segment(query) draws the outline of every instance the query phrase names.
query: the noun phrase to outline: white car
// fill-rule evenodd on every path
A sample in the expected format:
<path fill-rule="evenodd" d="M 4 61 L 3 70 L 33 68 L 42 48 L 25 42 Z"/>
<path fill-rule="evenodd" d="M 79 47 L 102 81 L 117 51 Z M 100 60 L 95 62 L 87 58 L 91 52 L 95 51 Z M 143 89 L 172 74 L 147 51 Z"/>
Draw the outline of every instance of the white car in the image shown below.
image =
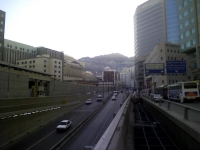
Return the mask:
<path fill-rule="evenodd" d="M 102 95 L 98 95 L 97 97 L 97 101 L 102 101 Z"/>
<path fill-rule="evenodd" d="M 116 100 L 116 96 L 114 94 L 112 97 L 112 100 Z"/>
<path fill-rule="evenodd" d="M 71 127 L 72 123 L 72 121 L 68 120 L 62 120 L 58 126 L 56 128 L 57 132 L 64 131 L 69 128 Z"/>
<path fill-rule="evenodd" d="M 86 106 L 88 104 L 92 104 L 92 100 L 91 99 L 87 99 L 86 102 Z"/>

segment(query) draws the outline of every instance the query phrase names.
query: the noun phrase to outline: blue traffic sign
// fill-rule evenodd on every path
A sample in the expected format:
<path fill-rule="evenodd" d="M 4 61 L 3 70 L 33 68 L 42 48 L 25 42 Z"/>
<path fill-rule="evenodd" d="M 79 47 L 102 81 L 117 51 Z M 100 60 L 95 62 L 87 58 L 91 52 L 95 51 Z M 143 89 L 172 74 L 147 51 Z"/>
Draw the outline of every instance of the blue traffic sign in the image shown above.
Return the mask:
<path fill-rule="evenodd" d="M 146 63 L 145 66 L 145 74 L 163 74 L 164 72 L 164 64 L 162 63 Z"/>
<path fill-rule="evenodd" d="M 186 61 L 184 60 L 180 60 L 182 61 L 166 61 L 166 71 L 167 73 L 178 74 L 186 73 Z"/>

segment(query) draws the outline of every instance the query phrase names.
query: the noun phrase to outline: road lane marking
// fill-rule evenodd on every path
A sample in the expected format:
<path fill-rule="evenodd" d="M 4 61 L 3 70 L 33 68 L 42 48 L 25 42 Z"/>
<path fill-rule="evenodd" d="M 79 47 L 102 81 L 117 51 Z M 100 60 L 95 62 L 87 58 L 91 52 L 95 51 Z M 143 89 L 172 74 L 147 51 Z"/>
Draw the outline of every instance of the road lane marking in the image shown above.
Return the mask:
<path fill-rule="evenodd" d="M 54 131 L 50 133 L 46 136 L 37 142 L 27 149 L 28 150 L 30 149 L 43 140 L 50 135 L 56 131 Z"/>
<path fill-rule="evenodd" d="M 55 132 L 55 130 L 53 131 L 43 138 L 37 142 L 27 149 L 28 150 L 35 146 L 35 145 L 39 143 L 50 135 Z M 76 116 L 73 116 L 70 120 L 74 119 Z"/>
<path fill-rule="evenodd" d="M 114 104 L 112 108 L 109 113 L 109 114 L 106 119 L 103 125 L 99 131 L 99 132 L 95 138 L 93 143 L 92 144 L 93 146 L 96 139 L 97 139 L 101 131 L 105 125 L 105 124 L 112 113 L 111 113 L 114 108 L 115 105 Z"/>

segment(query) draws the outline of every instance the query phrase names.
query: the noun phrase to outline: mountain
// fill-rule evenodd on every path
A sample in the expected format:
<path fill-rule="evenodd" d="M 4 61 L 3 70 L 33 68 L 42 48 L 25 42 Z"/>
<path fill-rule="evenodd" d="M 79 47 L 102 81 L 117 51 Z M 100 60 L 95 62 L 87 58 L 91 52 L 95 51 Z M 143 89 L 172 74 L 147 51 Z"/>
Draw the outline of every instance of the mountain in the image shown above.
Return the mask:
<path fill-rule="evenodd" d="M 98 76 L 103 71 L 105 67 L 110 67 L 111 69 L 115 69 L 120 71 L 121 70 L 125 67 L 133 67 L 134 65 L 134 57 L 130 57 L 130 58 L 118 53 L 111 53 L 113 54 L 103 55 L 97 56 L 92 58 L 88 57 L 85 57 L 78 59 L 78 62 L 83 62 L 85 63 L 85 67 L 87 71 L 91 71 L 94 75 L 97 71 Z"/>

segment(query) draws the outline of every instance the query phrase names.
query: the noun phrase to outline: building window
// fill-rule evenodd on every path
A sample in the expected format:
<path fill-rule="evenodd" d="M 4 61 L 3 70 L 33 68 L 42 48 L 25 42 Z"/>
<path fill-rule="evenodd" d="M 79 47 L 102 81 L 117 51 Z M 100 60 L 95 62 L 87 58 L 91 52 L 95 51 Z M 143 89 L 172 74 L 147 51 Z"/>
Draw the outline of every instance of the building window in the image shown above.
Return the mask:
<path fill-rule="evenodd" d="M 183 34 L 179 35 L 182 37 L 179 38 L 183 39 Z"/>
<path fill-rule="evenodd" d="M 15 49 L 17 49 L 17 46 L 15 46 Z"/>
<path fill-rule="evenodd" d="M 160 49 L 160 52 L 162 52 L 162 49 Z"/>
<path fill-rule="evenodd" d="M 179 50 L 176 52 L 179 53 Z"/>
<path fill-rule="evenodd" d="M 190 31 L 188 29 L 185 33 L 185 37 L 189 36 L 190 35 Z"/>
<path fill-rule="evenodd" d="M 58 63 L 61 64 L 61 62 Z"/>
<path fill-rule="evenodd" d="M 25 64 L 27 64 L 27 61 L 25 61 Z"/>
<path fill-rule="evenodd" d="M 59 72 L 60 74 L 60 71 Z"/>
<path fill-rule="evenodd" d="M 174 59 L 176 60 L 176 56 Z"/>
<path fill-rule="evenodd" d="M 188 5 L 187 4 L 187 0 L 184 1 L 184 6 Z"/>
<path fill-rule="evenodd" d="M 172 50 L 171 48 L 171 52 L 172 54 Z"/>
<path fill-rule="evenodd" d="M 60 66 L 59 67 L 60 69 Z"/>
<path fill-rule="evenodd" d="M 180 59 L 183 60 L 183 58 Z"/>
<path fill-rule="evenodd" d="M 35 65 L 33 65 L 33 68 L 35 68 Z"/>
<path fill-rule="evenodd" d="M 56 75 L 53 76 L 56 77 Z"/>
<path fill-rule="evenodd" d="M 54 62 L 57 63 L 57 61 Z"/>
<path fill-rule="evenodd" d="M 169 85 L 171 82 L 171 80 L 169 80 Z"/>
<path fill-rule="evenodd" d="M 32 62 L 33 61 L 29 61 L 30 65 Z"/>
<path fill-rule="evenodd" d="M 167 52 L 169 52 L 169 49 L 167 49 Z"/>
<path fill-rule="evenodd" d="M 164 84 L 164 80 L 162 80 L 162 84 Z"/>
<path fill-rule="evenodd" d="M 10 45 L 10 48 L 12 48 L 12 45 Z"/>
<path fill-rule="evenodd" d="M 163 57 L 161 57 L 161 59 L 162 61 Z"/>
<path fill-rule="evenodd" d="M 33 67 L 31 66 L 30 64 L 29 68 Z"/>
<path fill-rule="evenodd" d="M 189 20 L 186 20 L 184 24 L 185 26 L 185 27 L 189 25 Z"/>
<path fill-rule="evenodd" d="M 43 71 L 46 72 L 46 70 Z"/>
<path fill-rule="evenodd" d="M 182 23 L 181 25 L 180 23 L 180 29 L 184 28 L 183 27 Z"/>
<path fill-rule="evenodd" d="M 196 39 L 194 39 L 192 41 L 194 46 L 195 44 L 196 46 Z"/>
<path fill-rule="evenodd" d="M 54 67 L 55 68 L 57 68 L 56 64 Z"/>
<path fill-rule="evenodd" d="M 192 34 L 196 33 L 195 32 L 195 29 L 193 27 L 192 29 Z"/>
<path fill-rule="evenodd" d="M 173 57 L 171 57 L 171 60 L 173 60 Z"/>
<path fill-rule="evenodd" d="M 57 76 L 60 77 L 60 76 L 61 75 Z"/>
<path fill-rule="evenodd" d="M 46 62 L 46 60 L 43 61 Z"/>
<path fill-rule="evenodd" d="M 19 65 L 19 62 L 17 62 L 17 65 Z"/>
<path fill-rule="evenodd" d="M 9 45 L 6 46 L 9 47 Z"/>
<path fill-rule="evenodd" d="M 191 46 L 191 42 L 189 41 L 187 42 L 186 43 L 186 47 L 190 47 Z"/>
<path fill-rule="evenodd" d="M 22 48 L 19 49 L 22 50 Z"/>
<path fill-rule="evenodd" d="M 29 49 L 27 49 L 27 52 L 29 52 Z"/>
<path fill-rule="evenodd" d="M 168 60 L 170 60 L 170 57 L 168 55 Z"/>
<path fill-rule="evenodd" d="M 24 62 L 21 63 L 24 64 Z"/>
<path fill-rule="evenodd" d="M 174 50 L 174 53 L 176 53 L 176 50 Z"/>
<path fill-rule="evenodd" d="M 35 60 L 33 60 L 33 63 L 35 63 Z"/>
<path fill-rule="evenodd" d="M 184 16 L 187 16 L 188 14 L 188 10 L 184 11 Z"/>

